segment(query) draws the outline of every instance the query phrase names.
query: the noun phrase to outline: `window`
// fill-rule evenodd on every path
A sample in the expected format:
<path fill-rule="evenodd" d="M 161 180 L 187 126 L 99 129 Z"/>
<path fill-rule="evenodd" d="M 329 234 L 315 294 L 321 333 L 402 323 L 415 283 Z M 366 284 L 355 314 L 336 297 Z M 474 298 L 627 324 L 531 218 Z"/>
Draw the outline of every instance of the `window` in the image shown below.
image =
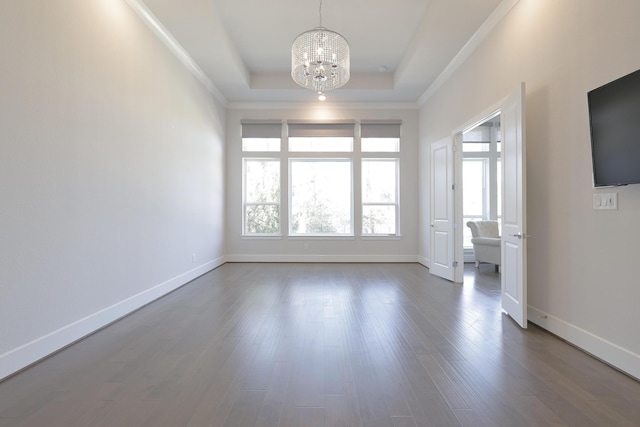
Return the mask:
<path fill-rule="evenodd" d="M 243 177 L 243 236 L 280 236 L 285 229 L 291 237 L 317 236 L 324 237 L 355 236 L 357 230 L 361 236 L 395 236 L 399 234 L 399 182 L 400 122 L 363 122 L 360 127 L 361 139 L 355 138 L 355 123 L 303 123 L 293 122 L 283 126 L 280 122 L 267 123 L 242 121 Z M 356 203 L 361 205 L 354 211 Z"/>
<path fill-rule="evenodd" d="M 472 237 L 470 229 L 466 227 L 466 223 L 471 220 L 481 220 L 489 217 L 488 206 L 488 191 L 487 169 L 488 159 L 482 158 L 463 158 L 463 220 L 464 225 L 463 240 L 463 246 L 468 248 L 472 247 L 471 240 Z"/>
<path fill-rule="evenodd" d="M 361 123 L 361 141 L 362 161 L 361 165 L 362 203 L 362 236 L 389 235 L 398 235 L 399 206 L 398 199 L 399 176 L 400 122 L 385 122 L 376 121 Z"/>
<path fill-rule="evenodd" d="M 290 187 L 289 231 L 291 236 L 324 236 L 353 235 L 353 152 L 355 123 L 318 124 L 314 123 L 293 123 L 288 126 L 289 171 Z"/>
<path fill-rule="evenodd" d="M 362 159 L 362 235 L 396 235 L 397 203 L 398 159 Z"/>
<path fill-rule="evenodd" d="M 280 201 L 281 193 L 280 158 L 273 155 L 281 150 L 281 123 L 242 123 L 242 147 L 244 152 L 251 152 L 256 155 L 260 152 L 268 153 L 270 157 L 243 157 L 243 235 L 261 235 L 265 236 L 281 234 L 281 205 Z"/>
<path fill-rule="evenodd" d="M 244 234 L 280 234 L 280 159 L 244 159 Z"/>
<path fill-rule="evenodd" d="M 350 159 L 290 159 L 290 177 L 291 183 L 290 235 L 353 235 L 352 218 L 352 163 Z"/>

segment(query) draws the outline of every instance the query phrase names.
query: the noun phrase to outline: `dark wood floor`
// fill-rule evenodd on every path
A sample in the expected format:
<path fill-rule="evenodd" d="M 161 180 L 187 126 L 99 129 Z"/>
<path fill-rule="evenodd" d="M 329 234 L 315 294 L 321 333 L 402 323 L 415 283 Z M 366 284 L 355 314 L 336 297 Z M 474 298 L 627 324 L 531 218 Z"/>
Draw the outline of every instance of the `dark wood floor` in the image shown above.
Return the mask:
<path fill-rule="evenodd" d="M 0 426 L 111 426 L 115 427 L 154 426 L 340 426 L 379 427 L 468 426 L 476 427 L 567 426 L 640 426 L 640 384 L 532 325 L 525 332 L 499 311 L 499 278 L 490 266 L 468 267 L 464 285 L 456 285 L 431 276 L 426 268 L 416 264 L 226 264 L 188 285 L 14 377 L 0 383 Z"/>

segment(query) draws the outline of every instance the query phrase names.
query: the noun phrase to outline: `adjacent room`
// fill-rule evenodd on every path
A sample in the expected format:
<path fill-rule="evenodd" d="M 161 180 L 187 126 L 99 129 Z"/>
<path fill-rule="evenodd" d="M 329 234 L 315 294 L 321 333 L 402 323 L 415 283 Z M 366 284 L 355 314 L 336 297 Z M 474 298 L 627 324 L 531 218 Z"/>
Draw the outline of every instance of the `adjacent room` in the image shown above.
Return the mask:
<path fill-rule="evenodd" d="M 640 426 L 640 289 L 635 268 L 640 216 L 639 148 L 626 124 L 639 123 L 640 5 L 637 1 L 555 0 L 244 1 L 226 0 L 7 0 L 0 11 L 0 426 L 622 426 Z M 627 150 L 612 164 L 610 148 Z M 623 118 L 605 128 L 611 115 Z"/>

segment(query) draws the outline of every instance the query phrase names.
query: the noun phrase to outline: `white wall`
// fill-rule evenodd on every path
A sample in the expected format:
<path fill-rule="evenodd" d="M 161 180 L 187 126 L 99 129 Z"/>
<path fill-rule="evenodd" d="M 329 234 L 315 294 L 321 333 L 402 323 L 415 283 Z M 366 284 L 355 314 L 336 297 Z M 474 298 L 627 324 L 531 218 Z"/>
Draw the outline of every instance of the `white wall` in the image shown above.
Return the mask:
<path fill-rule="evenodd" d="M 105 0 L 4 0 L 0 17 L 0 254 L 0 379 L 220 264 L 224 251 L 224 135 L 225 111 L 123 1 Z"/>
<path fill-rule="evenodd" d="M 227 252 L 229 261 L 284 261 L 383 262 L 415 262 L 418 249 L 417 221 L 418 205 L 417 117 L 417 109 L 399 108 L 388 105 L 345 106 L 325 104 L 316 101 L 303 106 L 261 105 L 240 106 L 230 109 L 227 114 L 227 191 Z M 388 239 L 364 239 L 357 237 L 352 239 L 306 238 L 297 237 L 276 239 L 242 238 L 242 176 L 241 123 L 243 119 L 331 120 L 402 119 L 400 165 L 401 237 Z"/>
<path fill-rule="evenodd" d="M 428 144 L 438 140 L 497 102 L 523 81 L 527 83 L 526 124 L 528 181 L 528 233 L 533 236 L 529 241 L 528 272 L 530 319 L 637 377 L 640 377 L 640 311 L 638 307 L 640 292 L 637 268 L 640 233 L 640 185 L 609 189 L 594 189 L 592 184 L 588 114 L 586 92 L 640 68 L 640 58 L 638 54 L 640 2 L 633 0 L 606 2 L 599 0 L 521 0 L 475 52 L 420 109 L 421 170 L 426 172 Z M 610 191 L 619 191 L 619 211 L 592 211 L 592 194 Z M 428 257 L 428 229 L 421 231 L 424 255 Z M 421 189 L 422 200 L 428 199 L 428 186 Z"/>

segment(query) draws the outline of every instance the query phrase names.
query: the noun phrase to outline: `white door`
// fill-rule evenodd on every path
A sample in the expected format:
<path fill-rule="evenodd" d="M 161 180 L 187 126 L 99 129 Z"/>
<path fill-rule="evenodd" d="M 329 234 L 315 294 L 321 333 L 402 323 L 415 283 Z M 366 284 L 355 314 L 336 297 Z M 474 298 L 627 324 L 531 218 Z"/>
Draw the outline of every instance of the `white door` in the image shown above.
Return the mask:
<path fill-rule="evenodd" d="M 454 280 L 454 196 L 453 191 L 454 173 L 453 144 L 451 138 L 446 138 L 431 145 L 430 150 L 430 169 L 431 173 L 430 180 L 430 216 L 431 220 L 430 227 L 430 273 L 442 277 L 448 280 Z"/>
<path fill-rule="evenodd" d="M 509 96 L 502 106 L 501 110 L 502 130 L 502 177 L 503 187 L 501 269 L 502 309 L 506 312 L 523 328 L 527 328 L 527 270 L 526 255 L 527 251 L 526 228 L 526 169 L 524 119 L 524 100 L 525 86 L 523 82 L 520 87 Z"/>

